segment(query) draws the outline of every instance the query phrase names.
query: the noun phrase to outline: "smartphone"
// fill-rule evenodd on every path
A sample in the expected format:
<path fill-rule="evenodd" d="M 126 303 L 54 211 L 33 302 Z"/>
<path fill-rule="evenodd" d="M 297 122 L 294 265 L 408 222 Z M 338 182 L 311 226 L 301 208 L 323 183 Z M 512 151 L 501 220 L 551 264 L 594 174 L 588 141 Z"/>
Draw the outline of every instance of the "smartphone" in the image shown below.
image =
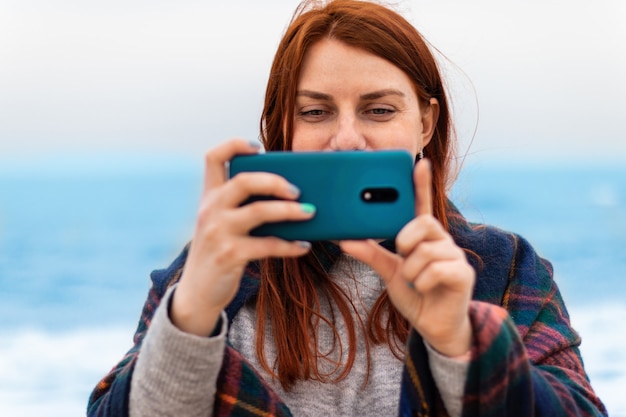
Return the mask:
<path fill-rule="evenodd" d="M 394 238 L 403 226 L 415 217 L 415 194 L 413 182 L 413 172 L 414 158 L 405 150 L 382 150 L 376 151 L 293 152 L 281 151 L 250 155 L 238 155 L 231 160 L 229 166 L 229 178 L 241 172 L 271 172 L 282 176 L 301 190 L 298 201 L 314 204 L 317 212 L 312 219 L 303 221 L 288 221 L 263 224 L 250 232 L 255 236 L 277 236 L 284 239 L 313 241 L 374 238 L 379 239 Z M 272 198 L 265 196 L 254 196 L 243 203 Z"/>

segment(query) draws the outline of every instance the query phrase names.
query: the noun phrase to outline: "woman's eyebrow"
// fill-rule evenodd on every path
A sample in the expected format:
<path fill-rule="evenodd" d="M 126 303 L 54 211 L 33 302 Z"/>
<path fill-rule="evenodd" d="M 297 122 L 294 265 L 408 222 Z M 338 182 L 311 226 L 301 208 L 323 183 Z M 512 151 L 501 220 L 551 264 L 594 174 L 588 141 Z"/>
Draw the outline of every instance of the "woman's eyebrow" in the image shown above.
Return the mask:
<path fill-rule="evenodd" d="M 359 97 L 363 100 L 372 100 L 392 95 L 403 97 L 406 95 L 401 91 L 397 89 L 389 88 L 391 89 L 384 89 L 364 94 Z M 295 94 L 299 97 L 302 96 L 318 100 L 331 101 L 333 100 L 333 96 L 329 94 L 314 91 L 310 90 L 300 90 Z"/>
<path fill-rule="evenodd" d="M 307 97 L 312 99 L 330 101 L 333 99 L 333 96 L 328 94 L 323 93 L 309 90 L 301 90 L 297 91 L 296 96 L 302 96 Z"/>
<path fill-rule="evenodd" d="M 395 89 L 382 89 L 384 90 L 380 90 L 365 94 L 361 95 L 361 99 L 366 100 L 371 100 L 380 98 L 385 97 L 390 95 L 394 95 L 402 97 L 405 97 L 405 95 L 402 91 Z"/>

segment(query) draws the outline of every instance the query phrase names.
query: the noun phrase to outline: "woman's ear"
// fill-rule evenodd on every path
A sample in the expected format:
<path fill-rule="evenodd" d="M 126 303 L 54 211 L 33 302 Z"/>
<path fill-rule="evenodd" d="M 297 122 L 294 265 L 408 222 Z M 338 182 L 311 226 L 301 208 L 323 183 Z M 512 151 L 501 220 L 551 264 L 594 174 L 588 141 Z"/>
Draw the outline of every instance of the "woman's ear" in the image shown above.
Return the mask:
<path fill-rule="evenodd" d="M 439 115 L 439 104 L 437 98 L 431 98 L 426 106 L 423 107 L 421 112 L 422 114 L 422 130 L 421 134 L 422 144 L 422 148 L 426 146 L 431 140 L 435 130 L 437 123 Z"/>

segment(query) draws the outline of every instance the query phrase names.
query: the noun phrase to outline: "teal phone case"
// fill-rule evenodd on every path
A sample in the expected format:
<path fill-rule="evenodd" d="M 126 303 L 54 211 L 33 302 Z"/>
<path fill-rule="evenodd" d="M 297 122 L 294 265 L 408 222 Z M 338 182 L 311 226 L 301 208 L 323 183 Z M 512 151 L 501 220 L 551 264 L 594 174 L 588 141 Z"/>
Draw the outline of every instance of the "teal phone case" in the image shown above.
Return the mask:
<path fill-rule="evenodd" d="M 302 191 L 298 201 L 315 204 L 317 214 L 309 221 L 265 223 L 250 233 L 256 236 L 276 236 L 289 240 L 302 240 L 311 241 L 373 238 L 378 239 L 394 238 L 403 226 L 415 217 L 415 205 L 413 179 L 413 158 L 408 152 L 399 150 L 378 151 L 295 152 L 269 152 L 262 154 L 236 156 L 229 164 L 229 174 L 231 178 L 241 172 L 271 172 L 283 176 Z M 244 203 L 269 198 L 256 196 Z"/>

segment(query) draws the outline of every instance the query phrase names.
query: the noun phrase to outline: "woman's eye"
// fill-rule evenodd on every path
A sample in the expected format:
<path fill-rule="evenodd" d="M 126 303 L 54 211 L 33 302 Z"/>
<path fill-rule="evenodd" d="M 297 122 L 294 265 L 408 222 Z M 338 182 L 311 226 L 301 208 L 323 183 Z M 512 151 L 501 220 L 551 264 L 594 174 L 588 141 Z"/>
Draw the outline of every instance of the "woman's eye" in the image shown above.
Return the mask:
<path fill-rule="evenodd" d="M 304 111 L 300 112 L 300 115 L 305 116 L 320 116 L 324 114 L 324 111 L 320 109 L 314 109 L 312 110 Z"/>
<path fill-rule="evenodd" d="M 305 121 L 314 122 L 324 120 L 328 116 L 329 112 L 323 109 L 311 109 L 307 110 L 300 110 L 298 113 L 298 117 Z"/>
<path fill-rule="evenodd" d="M 368 110 L 365 112 L 375 116 L 388 116 L 396 112 L 392 109 L 388 108 L 373 108 Z"/>

